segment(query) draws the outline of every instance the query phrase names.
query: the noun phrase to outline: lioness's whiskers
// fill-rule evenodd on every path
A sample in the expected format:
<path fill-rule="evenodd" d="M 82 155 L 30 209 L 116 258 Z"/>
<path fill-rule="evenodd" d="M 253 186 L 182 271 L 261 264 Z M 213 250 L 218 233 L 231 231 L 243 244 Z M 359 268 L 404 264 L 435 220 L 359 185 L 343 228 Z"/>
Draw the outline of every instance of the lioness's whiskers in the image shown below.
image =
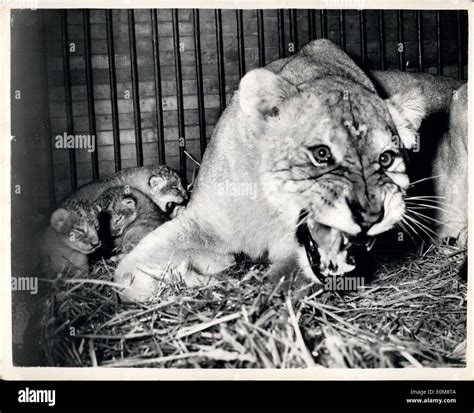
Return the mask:
<path fill-rule="evenodd" d="M 414 200 L 406 199 L 405 201 L 408 203 L 419 205 L 422 203 L 425 203 L 429 205 L 442 205 L 450 207 L 452 205 L 449 203 L 444 201 L 429 199 L 420 199 Z"/>
<path fill-rule="evenodd" d="M 452 211 L 442 207 L 434 205 L 424 204 L 413 203 L 414 206 L 415 204 L 415 207 L 424 207 L 419 209 L 435 209 L 448 213 L 452 213 Z M 409 206 L 412 208 L 414 207 Z M 409 202 L 408 204 L 410 204 Z"/>
<path fill-rule="evenodd" d="M 407 197 L 409 198 L 405 198 L 405 200 L 410 201 L 419 201 L 437 203 L 446 203 L 446 201 L 444 201 L 444 197 L 432 197 L 434 198 L 428 197 Z"/>
<path fill-rule="evenodd" d="M 432 224 L 433 223 L 429 221 L 425 218 L 427 217 L 420 217 L 418 218 L 428 225 Z M 416 218 L 412 216 L 412 218 L 413 218 L 417 219 L 418 217 L 416 217 Z M 418 221 L 420 223 L 422 223 L 422 221 Z"/>
<path fill-rule="evenodd" d="M 426 234 L 434 244 L 438 244 L 435 238 L 434 239 L 430 233 L 430 232 L 434 234 L 436 238 L 438 236 L 435 232 L 425 225 L 421 223 L 413 217 L 407 214 L 406 213 L 405 217 L 412 222 L 412 223 Z"/>
<path fill-rule="evenodd" d="M 406 221 L 405 223 L 403 216 L 401 220 L 395 225 L 401 226 L 399 227 L 403 230 L 402 231 L 409 235 L 411 239 L 412 239 L 414 243 L 416 243 L 415 240 L 408 229 L 406 227 Z"/>
<path fill-rule="evenodd" d="M 437 219 L 431 217 L 427 215 L 413 210 L 409 208 L 407 208 L 408 211 L 418 216 L 422 219 L 429 222 L 430 221 L 435 222 L 442 225 L 445 224 L 445 223 Z"/>
<path fill-rule="evenodd" d="M 414 185 L 431 179 L 435 179 L 441 177 L 446 176 L 446 174 L 442 174 L 440 175 L 436 175 L 428 177 L 423 178 L 413 182 L 409 185 L 410 187 Z"/>
<path fill-rule="evenodd" d="M 424 202 L 432 204 L 439 204 L 448 205 L 450 204 L 445 201 L 434 199 L 429 199 L 425 198 L 423 199 L 406 199 L 407 202 L 418 203 L 420 202 Z"/>
<path fill-rule="evenodd" d="M 427 220 L 429 220 L 437 223 L 441 225 L 446 225 L 444 226 L 450 227 L 456 229 L 456 227 L 446 222 L 438 220 L 434 218 L 428 216 L 419 212 L 414 211 L 411 209 L 407 209 L 411 212 L 415 214 L 420 216 L 420 218 Z"/>
<path fill-rule="evenodd" d="M 448 204 L 446 201 L 438 199 L 425 198 L 421 198 L 421 197 L 419 198 L 404 198 L 408 201 L 413 202 L 427 202 L 437 204 Z"/>
<path fill-rule="evenodd" d="M 407 218 L 410 218 L 412 221 L 413 222 L 419 225 L 419 226 L 424 228 L 433 234 L 436 238 L 438 237 L 435 231 L 427 226 L 421 222 L 415 217 L 408 214 L 407 213 Z"/>
<path fill-rule="evenodd" d="M 407 197 L 407 199 L 411 199 L 426 198 L 438 198 L 443 199 L 447 198 L 443 196 L 431 195 L 415 195 L 417 196 L 413 196 Z"/>
<path fill-rule="evenodd" d="M 424 204 L 427 205 L 429 207 L 437 206 L 438 207 L 442 208 L 443 206 L 450 207 L 451 205 L 445 202 L 435 202 L 437 203 L 428 204 Z M 422 200 L 419 202 L 418 202 L 410 201 L 404 201 L 408 204 L 417 206 L 424 205 L 420 203 L 421 202 L 428 202 L 426 201 Z"/>
<path fill-rule="evenodd" d="M 422 240 L 424 240 L 423 239 L 415 228 L 407 221 L 405 217 L 402 217 L 402 220 L 405 225 L 412 230 L 415 235 Z M 409 231 L 406 232 L 411 236 Z M 412 237 L 411 237 L 414 242 L 415 242 L 414 238 Z"/>

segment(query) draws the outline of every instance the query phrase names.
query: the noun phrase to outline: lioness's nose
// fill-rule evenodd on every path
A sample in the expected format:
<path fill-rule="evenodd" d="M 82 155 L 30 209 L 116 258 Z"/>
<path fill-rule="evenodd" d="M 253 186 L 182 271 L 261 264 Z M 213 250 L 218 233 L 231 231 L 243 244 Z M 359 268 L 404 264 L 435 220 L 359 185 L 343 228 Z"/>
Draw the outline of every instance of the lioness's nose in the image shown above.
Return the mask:
<path fill-rule="evenodd" d="M 365 208 L 356 202 L 348 203 L 353 216 L 354 221 L 362 228 L 363 232 L 365 232 L 374 225 L 382 220 L 384 215 L 384 209 L 382 205 L 379 209 L 369 209 Z"/>

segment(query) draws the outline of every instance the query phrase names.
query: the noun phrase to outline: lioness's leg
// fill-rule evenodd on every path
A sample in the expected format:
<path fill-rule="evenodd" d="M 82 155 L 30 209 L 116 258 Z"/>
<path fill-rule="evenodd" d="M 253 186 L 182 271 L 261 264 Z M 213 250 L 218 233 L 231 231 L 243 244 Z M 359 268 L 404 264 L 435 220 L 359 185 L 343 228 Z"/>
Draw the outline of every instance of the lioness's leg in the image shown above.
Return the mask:
<path fill-rule="evenodd" d="M 465 245 L 467 241 L 467 211 L 468 165 L 467 142 L 468 125 L 467 120 L 467 85 L 464 85 L 454 93 L 450 109 L 449 128 L 439 145 L 434 165 L 433 175 L 440 177 L 435 181 L 436 193 L 444 198 L 438 210 L 437 218 L 440 222 L 437 232 L 440 238 L 456 238 L 461 245 Z"/>
<path fill-rule="evenodd" d="M 207 284 L 212 281 L 212 275 L 222 271 L 232 263 L 234 258 L 230 255 L 221 253 L 215 249 L 213 244 L 205 241 L 206 233 L 202 228 L 196 229 L 184 215 L 163 225 L 145 237 L 121 262 L 115 271 L 114 280 L 125 288 L 121 292 L 122 298 L 127 301 L 145 301 L 151 299 L 164 283 L 177 279 L 181 279 L 190 286 Z"/>

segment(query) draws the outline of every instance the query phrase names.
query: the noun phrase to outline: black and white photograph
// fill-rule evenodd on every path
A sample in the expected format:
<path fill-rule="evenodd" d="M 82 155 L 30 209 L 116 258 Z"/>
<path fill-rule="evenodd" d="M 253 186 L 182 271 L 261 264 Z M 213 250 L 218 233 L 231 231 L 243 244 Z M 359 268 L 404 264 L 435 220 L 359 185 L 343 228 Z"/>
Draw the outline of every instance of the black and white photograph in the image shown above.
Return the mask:
<path fill-rule="evenodd" d="M 438 2 L 426 3 L 423 9 L 380 9 L 365 7 L 364 1 L 320 3 L 318 8 L 272 8 L 268 2 L 249 9 L 237 1 L 225 8 L 137 8 L 131 1 L 116 8 L 41 8 L 32 0 L 25 0 L 23 8 L 10 8 L 10 137 L 11 246 L 11 362 L 13 367 L 136 368 L 145 369 L 237 369 L 236 375 L 248 369 L 314 369 L 314 379 L 322 369 L 466 369 L 468 353 L 468 2 L 458 0 L 447 9 Z"/>

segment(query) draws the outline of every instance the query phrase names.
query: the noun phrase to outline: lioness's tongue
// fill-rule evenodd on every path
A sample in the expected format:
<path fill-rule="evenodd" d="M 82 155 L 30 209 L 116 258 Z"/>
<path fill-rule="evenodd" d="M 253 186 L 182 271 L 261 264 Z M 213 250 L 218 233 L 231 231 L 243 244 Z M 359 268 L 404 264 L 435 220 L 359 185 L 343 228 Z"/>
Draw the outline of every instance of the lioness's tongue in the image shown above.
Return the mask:
<path fill-rule="evenodd" d="M 317 242 L 317 248 L 320 258 L 319 270 L 324 276 L 337 275 L 341 275 L 354 270 L 355 265 L 347 262 L 347 249 L 348 245 L 346 236 L 340 231 L 330 227 L 323 225 L 312 220 L 308 220 L 308 227 L 311 237 Z"/>

